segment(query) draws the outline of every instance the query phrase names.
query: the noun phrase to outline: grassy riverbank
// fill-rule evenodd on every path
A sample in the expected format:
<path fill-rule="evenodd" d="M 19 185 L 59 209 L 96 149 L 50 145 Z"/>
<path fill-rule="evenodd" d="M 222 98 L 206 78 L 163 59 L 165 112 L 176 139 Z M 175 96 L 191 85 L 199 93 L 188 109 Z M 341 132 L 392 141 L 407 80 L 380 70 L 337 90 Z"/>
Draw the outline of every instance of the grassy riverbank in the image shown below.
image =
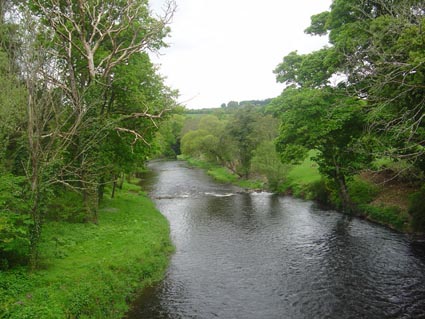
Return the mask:
<path fill-rule="evenodd" d="M 357 208 L 357 216 L 386 226 L 402 232 L 412 232 L 411 217 L 408 212 L 409 208 L 409 198 L 417 189 L 408 184 L 394 180 L 384 183 L 384 177 L 377 173 L 363 173 L 347 183 L 352 200 Z M 322 202 L 329 206 L 338 208 L 338 201 L 336 193 L 328 187 L 319 172 L 317 165 L 310 157 L 299 164 L 291 166 L 288 170 L 285 181 L 279 187 L 278 192 L 290 194 L 294 196 Z M 264 185 L 261 181 L 240 179 L 237 175 L 222 167 L 192 158 L 182 157 L 181 159 L 186 160 L 190 165 L 202 168 L 206 170 L 208 174 L 218 181 L 228 183 L 232 183 L 241 187 L 249 189 L 263 189 Z"/>
<path fill-rule="evenodd" d="M 134 294 L 145 286 L 162 278 L 169 261 L 169 255 L 173 249 L 169 236 L 169 226 L 167 221 L 155 208 L 153 204 L 140 190 L 138 186 L 126 184 L 123 190 L 117 193 L 115 199 L 105 199 L 100 207 L 98 224 L 73 224 L 62 222 L 50 222 L 45 224 L 41 248 L 42 268 L 31 275 L 25 268 L 0 272 L 0 318 L 122 318 Z"/>
<path fill-rule="evenodd" d="M 212 176 L 216 181 L 223 183 L 230 183 L 238 186 L 242 188 L 251 189 L 261 189 L 264 187 L 264 183 L 258 180 L 244 179 L 233 173 L 224 167 L 204 161 L 197 159 L 189 157 L 180 156 L 179 159 L 186 161 L 190 165 L 196 167 L 202 168 L 206 171 L 208 175 Z"/>

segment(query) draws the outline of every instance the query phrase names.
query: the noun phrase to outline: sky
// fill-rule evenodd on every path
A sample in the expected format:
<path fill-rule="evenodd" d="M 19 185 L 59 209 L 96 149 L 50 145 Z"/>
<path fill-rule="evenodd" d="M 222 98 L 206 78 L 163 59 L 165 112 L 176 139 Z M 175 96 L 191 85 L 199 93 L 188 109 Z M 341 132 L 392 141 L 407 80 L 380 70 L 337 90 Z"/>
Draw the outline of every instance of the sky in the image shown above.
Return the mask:
<path fill-rule="evenodd" d="M 307 35 L 303 32 L 309 25 L 311 16 L 329 9 L 332 0 L 207 0 L 177 0 L 177 10 L 172 21 L 170 37 L 165 40 L 170 46 L 161 50 L 159 55 L 152 55 L 153 62 L 159 65 L 159 73 L 166 78 L 165 83 L 172 88 L 179 90 L 180 96 L 178 102 L 191 109 L 220 107 L 222 103 L 226 104 L 230 101 L 261 100 L 278 96 L 284 88 L 283 84 L 277 83 L 273 71 L 286 54 L 296 50 L 300 53 L 308 53 L 327 45 L 327 38 Z M 159 14 L 166 0 L 150 0 L 151 9 Z"/>

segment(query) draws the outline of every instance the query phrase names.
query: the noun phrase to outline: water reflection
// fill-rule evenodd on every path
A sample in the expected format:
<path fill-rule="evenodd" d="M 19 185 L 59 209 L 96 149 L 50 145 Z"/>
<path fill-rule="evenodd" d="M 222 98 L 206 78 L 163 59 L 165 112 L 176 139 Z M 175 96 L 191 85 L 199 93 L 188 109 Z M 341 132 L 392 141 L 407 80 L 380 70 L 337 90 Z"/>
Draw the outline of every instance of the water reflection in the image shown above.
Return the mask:
<path fill-rule="evenodd" d="M 266 193 L 245 193 L 235 187 L 215 183 L 201 171 L 184 167 L 182 163 L 174 162 L 152 163 L 155 174 L 144 181 L 160 211 L 169 219 L 176 250 L 165 280 L 156 286 L 146 291 L 136 302 L 128 318 L 338 318 L 425 318 L 425 267 L 423 246 L 411 244 L 406 237 L 379 226 L 357 219 L 352 219 L 335 212 L 322 210 L 310 202 Z"/>

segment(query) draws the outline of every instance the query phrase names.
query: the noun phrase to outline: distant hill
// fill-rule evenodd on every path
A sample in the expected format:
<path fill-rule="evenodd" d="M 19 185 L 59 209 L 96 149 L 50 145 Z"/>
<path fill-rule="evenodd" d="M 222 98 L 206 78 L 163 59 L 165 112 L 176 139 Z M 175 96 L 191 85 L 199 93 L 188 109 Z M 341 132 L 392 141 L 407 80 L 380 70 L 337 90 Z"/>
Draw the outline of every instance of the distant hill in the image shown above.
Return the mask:
<path fill-rule="evenodd" d="M 246 100 L 238 102 L 239 101 L 230 101 L 226 104 L 227 103 L 222 103 L 220 108 L 210 108 L 194 109 L 190 109 L 186 110 L 187 115 L 188 114 L 206 114 L 215 113 L 219 112 L 223 110 L 229 110 L 247 107 L 259 107 L 268 105 L 272 100 L 272 98 L 267 98 L 269 99 L 259 100 Z"/>

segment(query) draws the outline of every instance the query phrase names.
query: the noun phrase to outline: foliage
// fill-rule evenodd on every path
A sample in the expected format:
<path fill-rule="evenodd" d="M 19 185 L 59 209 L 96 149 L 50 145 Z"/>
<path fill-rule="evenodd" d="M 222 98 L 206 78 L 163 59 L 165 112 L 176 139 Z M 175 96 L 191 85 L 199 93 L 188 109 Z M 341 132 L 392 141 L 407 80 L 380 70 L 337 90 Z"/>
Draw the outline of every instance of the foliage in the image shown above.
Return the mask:
<path fill-rule="evenodd" d="M 289 85 L 294 85 L 302 87 L 312 87 L 316 88 L 328 85 L 331 77 L 335 71 L 335 53 L 333 48 L 324 48 L 309 54 L 299 55 L 295 50 L 284 57 L 282 62 L 278 65 L 274 71 L 277 81 Z"/>
<path fill-rule="evenodd" d="M 408 211 L 412 218 L 412 219 L 411 223 L 414 230 L 418 232 L 424 233 L 425 231 L 425 187 L 422 187 L 422 189 L 415 193 L 410 197 L 410 202 L 409 209 Z"/>
<path fill-rule="evenodd" d="M 310 26 L 305 30 L 309 34 L 321 36 L 328 35 L 331 46 L 301 56 L 295 51 L 288 54 L 274 71 L 278 81 L 294 87 L 285 90 L 277 103 L 298 104 L 300 117 L 295 117 L 285 109 L 280 109 L 283 122 L 283 126 L 278 146 L 284 160 L 292 161 L 303 156 L 310 149 L 320 150 L 317 160 L 322 174 L 335 181 L 331 189 L 339 190 L 339 200 L 345 207 L 350 200 L 345 180 L 361 168 L 363 164 L 375 158 L 393 158 L 392 163 L 404 163 L 408 168 L 403 171 L 410 181 L 413 175 L 421 179 L 424 169 L 424 113 L 423 86 L 425 53 L 422 31 L 424 24 L 424 2 L 420 0 L 396 1 L 377 0 L 373 1 L 334 0 L 329 10 L 312 16 Z M 334 100 L 325 97 L 330 88 L 344 97 L 336 103 L 342 106 L 337 108 Z M 327 111 L 330 123 L 319 121 Z M 412 164 L 423 172 L 412 173 Z M 327 142 L 326 150 L 315 145 Z M 358 144 L 368 147 L 360 153 Z M 315 107 L 308 106 L 308 99 L 314 101 Z M 315 96 L 305 91 L 316 89 Z M 329 160 L 336 154 L 334 164 Z M 316 99 L 320 94 L 324 100 L 320 101 Z M 333 133 L 337 140 L 329 139 Z M 306 137 L 302 142 L 298 135 Z M 360 194 L 352 190 L 354 197 Z"/>
<path fill-rule="evenodd" d="M 351 203 L 346 184 L 346 179 L 356 173 L 368 159 L 362 152 L 357 142 L 362 138 L 364 123 L 363 108 L 364 104 L 360 100 L 348 97 L 338 89 L 328 88 L 324 89 L 288 88 L 277 98 L 273 102 L 275 111 L 280 115 L 282 123 L 277 141 L 277 149 L 281 156 L 282 161 L 286 163 L 296 163 L 307 157 L 309 150 L 314 149 L 318 151 L 315 159 L 322 174 L 334 182 L 337 187 L 342 204 L 342 208 L 348 212 L 352 211 Z"/>
<path fill-rule="evenodd" d="M 258 115 L 250 108 L 244 108 L 237 112 L 229 122 L 226 127 L 226 132 L 233 140 L 235 144 L 236 155 L 239 163 L 238 164 L 236 172 L 242 177 L 248 178 L 251 167 L 251 163 L 253 152 L 258 145 L 258 140 L 256 137 L 255 125 Z"/>
<path fill-rule="evenodd" d="M 194 115 L 190 114 L 186 119 L 182 129 L 181 151 L 183 155 L 196 158 L 216 164 L 222 165 L 235 174 L 246 179 L 251 176 L 268 174 L 271 179 L 273 174 L 269 169 L 265 167 L 267 160 L 273 161 L 273 156 L 276 161 L 275 153 L 271 141 L 277 136 L 278 130 L 278 121 L 268 113 L 264 107 L 255 108 L 251 105 L 232 109 L 220 110 L 220 112 L 211 112 L 206 114 Z M 264 145 L 262 150 L 255 150 L 263 143 L 268 144 L 268 148 Z M 252 166 L 251 162 L 255 155 L 256 166 Z M 280 163 L 270 170 L 281 169 Z M 282 171 L 278 179 L 282 179 Z M 278 182 L 270 180 L 272 184 Z"/>
<path fill-rule="evenodd" d="M 26 239 L 29 243 L 31 269 L 36 269 L 38 258 L 38 244 L 42 234 L 42 227 L 46 218 L 53 220 L 97 221 L 98 204 L 108 183 L 116 184 L 117 176 L 136 170 L 153 152 L 152 144 L 160 123 L 174 109 L 176 92 L 167 87 L 146 52 L 157 50 L 166 45 L 163 40 L 169 33 L 169 23 L 175 7 L 172 1 L 168 3 L 163 16 L 153 16 L 146 0 L 93 2 L 89 1 L 66 2 L 53 0 L 2 2 L 0 16 L 0 81 L 5 91 L 0 91 L 0 172 L 6 176 L 25 176 L 26 185 L 19 185 L 27 191 L 27 209 L 23 210 L 9 205 L 1 218 L 0 238 L 12 242 L 12 237 L 24 236 L 22 223 L 26 225 Z M 51 201 L 54 194 L 56 201 Z"/>
<path fill-rule="evenodd" d="M 379 191 L 378 187 L 376 185 L 361 179 L 361 178 L 357 176 L 348 182 L 348 188 L 352 201 L 357 205 L 361 205 L 368 204 L 373 201 L 374 198 L 378 195 Z"/>
<path fill-rule="evenodd" d="M 19 261 L 26 258 L 28 253 L 29 245 L 28 233 L 31 222 L 27 214 L 28 206 L 28 195 L 23 187 L 25 180 L 23 177 L 17 177 L 10 174 L 0 174 L 0 254 L 7 257 L 8 259 L 0 258 L 0 265 L 7 266 L 10 262 Z"/>
<path fill-rule="evenodd" d="M 308 198 L 326 206 L 333 206 L 334 204 L 331 200 L 331 191 L 328 186 L 325 179 L 321 179 L 313 182 L 308 186 L 307 191 L 308 194 L 307 197 Z"/>
<path fill-rule="evenodd" d="M 389 207 L 366 205 L 362 205 L 360 208 L 362 209 L 363 213 L 367 218 L 372 220 L 394 228 L 395 229 L 401 231 L 406 230 L 407 225 L 408 223 L 408 219 L 407 215 L 403 214 L 398 207 Z"/>
<path fill-rule="evenodd" d="M 54 196 L 54 200 L 48 203 L 45 216 L 46 220 L 53 221 L 63 221 L 73 223 L 78 223 L 87 222 L 88 217 L 85 209 L 84 204 L 82 200 L 82 194 L 78 192 L 74 192 L 64 189 L 57 189 Z"/>
<path fill-rule="evenodd" d="M 286 177 L 286 181 L 279 190 L 285 192 L 289 192 L 298 197 L 303 196 L 307 198 L 311 198 L 308 195 L 312 186 L 313 185 L 318 182 L 323 178 L 318 170 L 317 164 L 312 158 L 318 153 L 314 151 L 310 151 L 305 159 L 301 162 L 297 164 L 290 166 Z"/>
<path fill-rule="evenodd" d="M 100 210 L 99 224 L 72 224 L 65 222 L 50 222 L 45 224 L 40 250 L 45 270 L 40 270 L 32 274 L 23 269 L 16 269 L 0 273 L 0 317 L 10 318 L 122 318 L 128 306 L 126 302 L 133 297 L 135 291 L 160 279 L 163 275 L 168 263 L 168 256 L 172 249 L 167 221 L 154 207 L 153 203 L 141 194 L 139 187 L 125 185 L 125 190 L 119 193 L 115 200 L 105 200 Z"/>
<path fill-rule="evenodd" d="M 185 156 L 180 156 L 179 158 L 186 161 L 190 165 L 201 168 L 206 170 L 208 175 L 212 176 L 216 181 L 223 183 L 231 183 L 236 185 L 242 188 L 249 189 L 263 189 L 264 186 L 262 182 L 256 180 L 246 179 L 241 178 L 241 177 L 225 168 L 216 164 Z"/>
<path fill-rule="evenodd" d="M 155 140 L 156 147 L 154 156 L 164 156 L 167 158 L 176 158 L 181 152 L 181 133 L 183 126 L 185 118 L 182 114 L 175 114 L 162 123 L 156 135 Z"/>
<path fill-rule="evenodd" d="M 323 67 L 329 75 L 338 72 L 344 74 L 345 84 L 351 95 L 366 98 L 369 106 L 368 122 L 372 132 L 378 136 L 380 147 L 375 150 L 390 157 L 407 159 L 423 169 L 424 148 L 423 144 L 424 136 L 423 119 L 424 111 L 423 88 L 425 52 L 425 44 L 422 32 L 425 20 L 423 12 L 424 2 L 420 0 L 392 1 L 379 0 L 371 1 L 335 0 L 329 11 L 313 16 L 311 25 L 306 31 L 311 34 L 322 35 L 328 33 L 332 48 L 326 50 L 333 51 L 331 66 L 324 60 Z"/>
<path fill-rule="evenodd" d="M 182 130 L 181 149 L 183 154 L 193 157 L 203 158 L 208 161 L 221 164 L 226 166 L 227 162 L 232 160 L 234 148 L 232 139 L 226 136 L 224 129 L 227 121 L 221 120 L 220 121 L 216 115 L 207 114 L 195 119 L 191 118 L 187 118 Z"/>
<path fill-rule="evenodd" d="M 253 154 L 252 163 L 252 170 L 266 176 L 268 187 L 272 190 L 278 190 L 280 186 L 283 182 L 287 176 L 289 167 L 283 164 L 280 159 L 278 154 L 277 154 L 275 146 L 272 140 L 266 140 L 259 145 L 255 150 Z"/>

